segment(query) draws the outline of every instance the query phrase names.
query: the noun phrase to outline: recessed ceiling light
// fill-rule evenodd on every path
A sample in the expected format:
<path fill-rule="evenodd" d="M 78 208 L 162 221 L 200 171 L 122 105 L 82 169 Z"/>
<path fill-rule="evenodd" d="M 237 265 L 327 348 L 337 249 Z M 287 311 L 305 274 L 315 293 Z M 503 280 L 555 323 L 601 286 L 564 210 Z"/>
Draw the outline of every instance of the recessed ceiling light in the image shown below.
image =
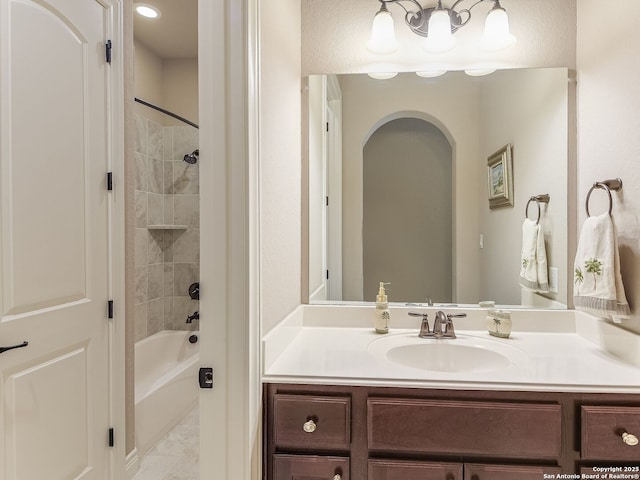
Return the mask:
<path fill-rule="evenodd" d="M 160 18 L 161 12 L 157 8 L 151 5 L 143 3 L 134 3 L 134 7 L 137 13 L 145 17 L 150 18 Z"/>

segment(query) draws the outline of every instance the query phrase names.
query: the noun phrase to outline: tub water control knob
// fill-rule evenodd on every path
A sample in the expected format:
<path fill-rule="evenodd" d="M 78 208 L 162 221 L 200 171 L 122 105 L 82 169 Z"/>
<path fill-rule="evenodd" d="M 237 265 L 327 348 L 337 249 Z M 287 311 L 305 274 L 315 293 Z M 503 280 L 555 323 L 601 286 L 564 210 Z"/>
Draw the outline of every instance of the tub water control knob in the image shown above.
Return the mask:
<path fill-rule="evenodd" d="M 308 421 L 303 424 L 303 430 L 308 433 L 313 433 L 316 429 L 316 423 L 311 419 L 308 420 Z"/>
<path fill-rule="evenodd" d="M 622 439 L 625 444 L 629 446 L 634 446 L 638 445 L 639 441 L 637 437 L 635 435 L 626 432 L 622 433 Z"/>

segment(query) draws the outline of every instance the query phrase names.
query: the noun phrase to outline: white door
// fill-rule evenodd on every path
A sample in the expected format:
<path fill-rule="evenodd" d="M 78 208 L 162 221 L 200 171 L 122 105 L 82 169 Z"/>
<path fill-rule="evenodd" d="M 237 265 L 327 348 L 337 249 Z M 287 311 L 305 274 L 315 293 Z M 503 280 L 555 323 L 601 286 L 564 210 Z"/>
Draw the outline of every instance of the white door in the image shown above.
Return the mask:
<path fill-rule="evenodd" d="M 45 480 L 104 479 L 110 476 L 109 427 L 109 322 L 107 312 L 109 296 L 109 236 L 111 228 L 105 178 L 109 165 L 109 66 L 105 60 L 106 29 L 111 28 L 112 12 L 106 0 L 0 0 L 0 273 L 0 348 L 29 342 L 27 346 L 0 353 L 0 480 Z"/>

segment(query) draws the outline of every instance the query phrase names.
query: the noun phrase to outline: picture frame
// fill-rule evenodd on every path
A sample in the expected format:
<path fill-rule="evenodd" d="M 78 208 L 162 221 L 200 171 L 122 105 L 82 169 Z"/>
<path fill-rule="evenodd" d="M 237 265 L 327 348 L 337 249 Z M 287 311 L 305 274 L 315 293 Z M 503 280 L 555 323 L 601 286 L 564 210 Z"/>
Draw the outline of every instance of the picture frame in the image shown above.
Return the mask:
<path fill-rule="evenodd" d="M 507 144 L 489 157 L 487 163 L 488 187 L 488 192 L 489 208 L 492 209 L 509 206 L 513 206 L 513 184 L 512 161 L 512 148 L 511 144 Z"/>

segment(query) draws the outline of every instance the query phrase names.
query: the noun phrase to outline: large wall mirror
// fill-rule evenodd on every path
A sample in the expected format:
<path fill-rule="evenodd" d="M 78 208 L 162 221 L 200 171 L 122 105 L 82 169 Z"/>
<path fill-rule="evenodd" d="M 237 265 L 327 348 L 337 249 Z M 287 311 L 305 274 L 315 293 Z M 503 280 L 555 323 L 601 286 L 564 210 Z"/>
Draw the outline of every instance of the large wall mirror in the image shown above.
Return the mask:
<path fill-rule="evenodd" d="M 479 301 L 494 300 L 498 305 L 549 308 L 567 308 L 568 233 L 569 105 L 568 69 L 560 68 L 502 70 L 483 77 L 471 77 L 461 72 L 449 72 L 439 78 L 424 78 L 408 72 L 386 80 L 375 80 L 364 74 L 308 76 L 308 105 L 309 225 L 309 303 L 374 302 L 379 282 L 387 282 L 390 302 L 424 304 L 431 300 L 437 305 L 477 305 Z M 550 202 L 540 204 L 539 226 L 543 230 L 551 291 L 543 293 L 522 288 L 520 283 L 522 230 L 525 215 L 538 222 L 538 205 L 529 198 L 548 193 Z M 510 149 L 513 193 L 507 205 L 489 208 L 488 158 L 508 145 Z"/>

